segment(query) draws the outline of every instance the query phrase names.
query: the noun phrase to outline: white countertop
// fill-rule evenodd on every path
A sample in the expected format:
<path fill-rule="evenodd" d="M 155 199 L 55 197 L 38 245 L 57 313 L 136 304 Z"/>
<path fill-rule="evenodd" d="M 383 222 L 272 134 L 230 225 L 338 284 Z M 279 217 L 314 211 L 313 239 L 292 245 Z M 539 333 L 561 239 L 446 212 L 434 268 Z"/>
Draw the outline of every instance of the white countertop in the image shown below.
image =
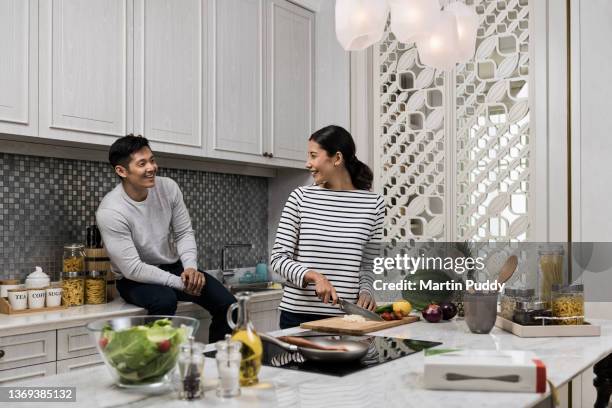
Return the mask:
<path fill-rule="evenodd" d="M 30 313 L 32 314 L 18 314 L 12 315 L 0 314 L 0 336 L 4 336 L 58 329 L 83 325 L 93 320 L 110 317 L 144 314 L 146 309 L 127 303 L 119 297 L 111 302 L 100 305 L 88 305 L 73 307 L 57 311 Z M 253 293 L 253 301 L 264 301 L 280 297 L 283 290 L 268 290 Z M 177 313 L 184 313 L 196 311 L 206 312 L 205 310 L 190 302 L 179 302 Z"/>
<path fill-rule="evenodd" d="M 154 408 L 207 406 L 240 407 L 319 407 L 323 404 L 330 407 L 419 407 L 460 407 L 473 406 L 498 408 L 503 407 L 529 407 L 541 401 L 546 395 L 527 393 L 444 391 L 427 390 L 423 388 L 423 353 L 418 353 L 344 377 L 334 377 L 263 366 L 259 376 L 261 382 L 257 387 L 245 388 L 241 397 L 229 400 L 219 400 L 213 391 L 208 391 L 204 400 L 198 403 L 189 403 L 176 400 L 174 392 L 169 392 L 156 396 L 126 392 L 115 387 L 105 367 L 101 367 L 23 382 L 18 386 L 77 386 L 77 402 L 69 406 L 91 408 L 124 406 Z M 533 351 L 546 363 L 548 377 L 558 388 L 612 351 L 612 321 L 592 320 L 592 323 L 602 325 L 601 337 L 547 338 L 520 338 L 496 328 L 488 335 L 471 334 L 463 320 L 434 324 L 419 322 L 380 331 L 377 335 L 439 341 L 446 347 L 460 347 L 478 349 L 516 349 Z M 215 362 L 209 359 L 206 363 L 205 376 L 213 383 L 217 377 Z M 283 332 L 294 332 L 300 329 L 291 329 Z"/>

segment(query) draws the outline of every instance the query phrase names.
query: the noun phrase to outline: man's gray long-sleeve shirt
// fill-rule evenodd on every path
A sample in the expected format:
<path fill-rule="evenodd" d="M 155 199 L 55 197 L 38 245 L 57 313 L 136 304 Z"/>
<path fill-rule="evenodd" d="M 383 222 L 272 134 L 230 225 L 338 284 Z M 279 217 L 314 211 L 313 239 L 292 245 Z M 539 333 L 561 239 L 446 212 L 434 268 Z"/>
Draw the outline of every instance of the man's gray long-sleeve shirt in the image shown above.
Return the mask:
<path fill-rule="evenodd" d="M 175 263 L 180 258 L 184 268 L 197 268 L 197 248 L 190 218 L 178 185 L 172 179 L 164 177 L 156 177 L 155 187 L 148 190 L 147 198 L 141 202 L 134 201 L 127 195 L 121 183 L 104 197 L 96 213 L 97 223 L 101 233 L 105 247 L 109 255 L 113 272 L 135 281 L 163 285 L 183 290 L 184 286 L 181 278 L 159 268 L 158 265 Z"/>

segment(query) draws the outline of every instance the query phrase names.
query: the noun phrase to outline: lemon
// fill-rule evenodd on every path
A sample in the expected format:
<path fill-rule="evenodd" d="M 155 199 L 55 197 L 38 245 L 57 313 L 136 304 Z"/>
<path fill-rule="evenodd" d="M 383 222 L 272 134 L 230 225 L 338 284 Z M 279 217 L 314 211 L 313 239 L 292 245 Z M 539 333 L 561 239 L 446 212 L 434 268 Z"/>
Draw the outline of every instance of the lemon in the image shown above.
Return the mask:
<path fill-rule="evenodd" d="M 412 309 L 412 308 L 411 304 L 407 301 L 406 300 L 402 300 L 393 303 L 393 309 L 394 313 L 398 313 L 405 317 L 406 316 L 408 316 Z"/>

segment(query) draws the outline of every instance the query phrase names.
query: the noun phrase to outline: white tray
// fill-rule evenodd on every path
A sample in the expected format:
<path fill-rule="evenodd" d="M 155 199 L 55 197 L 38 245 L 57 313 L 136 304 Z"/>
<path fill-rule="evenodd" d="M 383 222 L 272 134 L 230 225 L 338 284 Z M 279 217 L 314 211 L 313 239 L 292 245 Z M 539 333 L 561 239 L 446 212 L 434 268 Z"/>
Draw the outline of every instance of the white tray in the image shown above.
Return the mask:
<path fill-rule="evenodd" d="M 495 325 L 500 328 L 513 334 L 520 337 L 579 337 L 600 336 L 601 332 L 600 326 L 594 325 L 587 322 L 581 325 L 557 325 L 535 326 L 525 326 L 517 324 L 498 315 L 496 321 Z"/>

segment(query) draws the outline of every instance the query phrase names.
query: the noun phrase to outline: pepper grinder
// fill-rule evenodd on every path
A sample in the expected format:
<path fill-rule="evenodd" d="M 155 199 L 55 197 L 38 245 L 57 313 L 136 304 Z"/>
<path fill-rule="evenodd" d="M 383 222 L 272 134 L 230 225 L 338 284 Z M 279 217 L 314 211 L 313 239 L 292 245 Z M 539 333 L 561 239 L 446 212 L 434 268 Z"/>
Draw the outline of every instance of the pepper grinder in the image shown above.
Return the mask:
<path fill-rule="evenodd" d="M 192 400 L 199 399 L 203 396 L 201 384 L 204 366 L 204 344 L 195 342 L 193 336 L 190 336 L 188 344 L 182 345 L 178 361 L 179 380 L 178 393 L 178 398 L 184 400 Z"/>

